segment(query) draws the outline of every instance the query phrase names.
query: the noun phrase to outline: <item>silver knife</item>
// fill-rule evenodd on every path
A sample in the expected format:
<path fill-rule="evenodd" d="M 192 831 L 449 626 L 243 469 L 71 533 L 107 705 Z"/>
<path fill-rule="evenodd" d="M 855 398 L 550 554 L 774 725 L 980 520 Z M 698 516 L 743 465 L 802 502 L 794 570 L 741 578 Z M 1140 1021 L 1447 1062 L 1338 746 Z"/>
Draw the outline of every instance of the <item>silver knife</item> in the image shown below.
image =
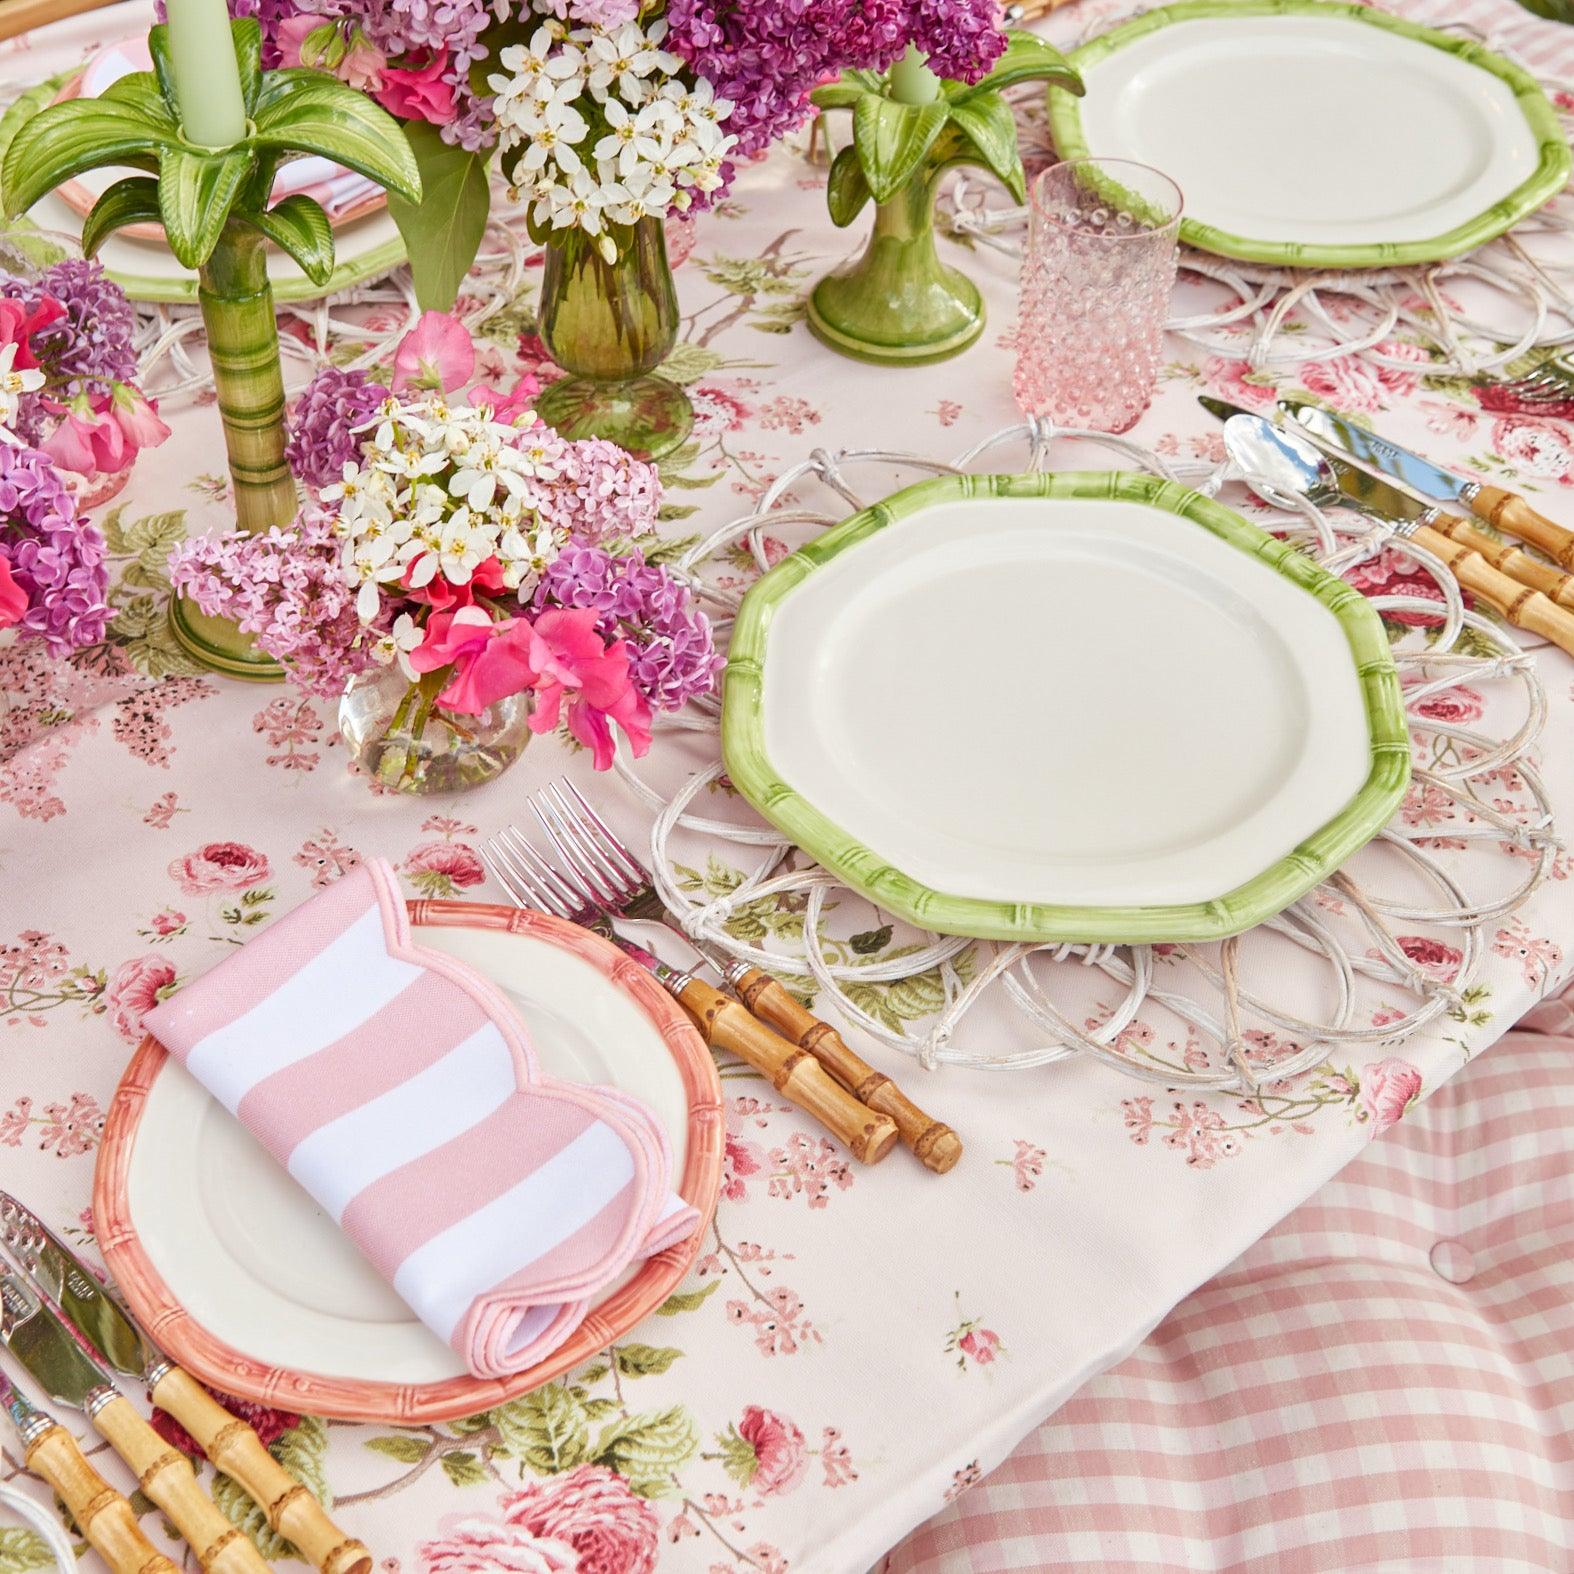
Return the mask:
<path fill-rule="evenodd" d="M 72 1251 L 31 1209 L 11 1195 L 0 1190 L 0 1243 L 69 1322 L 115 1370 L 144 1382 L 151 1400 L 181 1423 L 217 1467 L 238 1481 L 265 1513 L 271 1527 L 293 1543 L 324 1574 L 370 1574 L 373 1559 L 364 1544 L 338 1530 L 318 1501 L 269 1454 L 252 1428 L 226 1410 L 192 1377 L 158 1351 L 136 1322 Z"/>
<path fill-rule="evenodd" d="M 253 1544 L 200 1488 L 186 1458 L 162 1439 L 119 1391 L 108 1374 L 24 1279 L 0 1266 L 0 1341 L 54 1402 L 82 1411 L 132 1470 L 144 1492 L 163 1511 L 197 1555 L 200 1566 L 211 1574 L 268 1574 L 268 1568 Z"/>
<path fill-rule="evenodd" d="M 1522 496 L 1507 490 L 1472 481 L 1327 410 L 1300 401 L 1283 400 L 1279 406 L 1327 451 L 1330 444 L 1352 461 L 1375 470 L 1409 494 L 1428 504 L 1438 504 L 1471 514 L 1544 550 L 1566 570 L 1574 569 L 1574 534 L 1536 511 Z"/>
<path fill-rule="evenodd" d="M 1416 520 L 1431 526 L 1448 517 L 1444 512 L 1369 471 L 1359 468 L 1325 442 L 1317 442 L 1317 446 L 1327 460 L 1343 497 L 1359 511 L 1377 518 L 1404 521 Z M 1222 422 L 1242 414 L 1257 415 L 1261 413 L 1210 396 L 1200 396 L 1198 402 Z M 1315 442 L 1315 433 L 1308 432 Z"/>

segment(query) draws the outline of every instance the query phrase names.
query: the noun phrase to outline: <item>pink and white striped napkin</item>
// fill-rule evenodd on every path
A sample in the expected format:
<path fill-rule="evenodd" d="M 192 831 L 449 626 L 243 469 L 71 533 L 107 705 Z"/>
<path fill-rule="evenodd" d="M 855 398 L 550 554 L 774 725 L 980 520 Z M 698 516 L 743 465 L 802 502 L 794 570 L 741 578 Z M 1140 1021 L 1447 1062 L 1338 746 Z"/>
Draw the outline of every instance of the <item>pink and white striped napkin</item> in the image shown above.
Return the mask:
<path fill-rule="evenodd" d="M 698 1226 L 698 1213 L 671 1192 L 671 1153 L 664 1130 L 645 1106 L 619 1090 L 560 1082 L 539 1071 L 522 1022 L 496 987 L 460 961 L 411 943 L 405 904 L 389 865 L 370 861 L 320 893 L 147 1015 L 145 1025 L 327 1211 L 429 1328 L 457 1351 L 475 1376 L 495 1377 L 529 1368 L 563 1343 L 629 1264 L 684 1239 Z"/>

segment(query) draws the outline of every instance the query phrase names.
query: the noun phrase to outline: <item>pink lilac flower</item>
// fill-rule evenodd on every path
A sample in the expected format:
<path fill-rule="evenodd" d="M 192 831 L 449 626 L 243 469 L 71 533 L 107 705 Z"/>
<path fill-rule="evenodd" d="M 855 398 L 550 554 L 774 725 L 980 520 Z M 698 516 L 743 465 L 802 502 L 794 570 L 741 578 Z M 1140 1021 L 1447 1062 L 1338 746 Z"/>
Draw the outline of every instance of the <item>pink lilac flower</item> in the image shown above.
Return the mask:
<path fill-rule="evenodd" d="M 346 372 L 329 366 L 318 373 L 303 391 L 293 410 L 286 458 L 294 474 L 308 486 L 323 487 L 341 480 L 344 464 L 360 458 L 360 438 L 355 429 L 370 420 L 391 393 L 362 370 Z"/>
<path fill-rule="evenodd" d="M 261 535 L 232 534 L 186 541 L 170 556 L 171 585 L 189 596 L 205 614 L 232 617 L 243 631 L 255 635 L 259 646 L 288 668 L 296 682 L 308 692 L 327 698 L 339 697 L 348 681 L 373 665 L 371 646 L 384 630 L 386 615 L 368 627 L 360 624 L 354 592 L 342 572 L 340 547 L 330 515 L 308 507 L 288 532 L 275 529 Z"/>
<path fill-rule="evenodd" d="M 618 558 L 601 547 L 570 543 L 543 574 L 534 602 L 538 608 L 553 604 L 594 610 L 597 630 L 605 639 L 625 638 L 631 646 L 630 672 L 636 686 L 654 708 L 668 712 L 713 689 L 723 662 L 715 649 L 709 621 L 694 605 L 689 588 L 658 565 L 647 564 L 639 551 Z"/>
<path fill-rule="evenodd" d="M 18 589 L 27 596 L 27 607 L 14 622 L 22 637 L 40 637 L 52 656 L 100 642 L 109 618 L 104 540 L 97 530 L 76 518 L 74 506 L 58 473 L 47 457 L 31 448 L 0 443 L 0 554 L 5 557 L 13 602 Z"/>
<path fill-rule="evenodd" d="M 31 342 L 39 366 L 50 380 L 49 395 L 68 398 L 84 393 L 108 394 L 115 382 L 131 383 L 138 369 L 134 340 L 136 316 L 123 290 L 106 276 L 99 262 L 68 258 L 47 268 L 35 278 L 0 277 L 0 293 L 35 311 L 51 300 L 64 308 L 63 314 L 34 334 Z M 52 420 L 41 392 L 24 398 L 16 429 L 26 441 L 36 443 Z"/>
<path fill-rule="evenodd" d="M 610 537 L 634 537 L 655 530 L 661 498 L 661 483 L 655 466 L 634 458 L 607 439 L 590 439 L 567 443 L 539 424 L 528 429 L 532 442 L 544 442 L 559 475 L 545 513 L 566 532 L 592 544 Z"/>

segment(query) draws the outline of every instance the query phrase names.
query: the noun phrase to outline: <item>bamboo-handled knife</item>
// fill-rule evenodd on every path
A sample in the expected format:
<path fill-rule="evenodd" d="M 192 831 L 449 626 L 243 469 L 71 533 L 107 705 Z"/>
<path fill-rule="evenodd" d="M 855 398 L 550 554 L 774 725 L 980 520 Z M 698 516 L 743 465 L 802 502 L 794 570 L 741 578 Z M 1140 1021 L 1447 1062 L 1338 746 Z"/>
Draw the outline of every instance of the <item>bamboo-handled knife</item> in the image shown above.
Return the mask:
<path fill-rule="evenodd" d="M 29 1208 L 7 1193 L 0 1191 L 0 1240 L 34 1283 L 113 1369 L 145 1383 L 151 1400 L 183 1425 L 214 1465 L 237 1481 L 264 1511 L 271 1526 L 324 1574 L 370 1574 L 373 1560 L 365 1545 L 339 1531 L 309 1490 L 285 1471 L 246 1422 L 230 1414 L 189 1374 L 159 1353 L 134 1321 L 65 1244 Z"/>
<path fill-rule="evenodd" d="M 143 1491 L 167 1516 L 210 1574 L 268 1574 L 267 1565 L 246 1535 L 232 1524 L 197 1482 L 187 1459 L 159 1436 L 115 1386 L 111 1378 L 21 1277 L 0 1267 L 0 1341 L 52 1401 L 82 1411 L 134 1472 Z"/>
<path fill-rule="evenodd" d="M 178 1574 L 175 1564 L 148 1541 L 127 1498 L 110 1486 L 90 1464 L 74 1437 L 51 1416 L 36 1406 L 0 1371 L 0 1405 L 9 1413 L 24 1450 L 24 1465 L 57 1492 L 83 1536 L 115 1574 Z"/>
<path fill-rule="evenodd" d="M 1552 557 L 1563 569 L 1574 571 L 1574 533 L 1538 513 L 1521 495 L 1467 479 L 1325 409 L 1294 400 L 1280 401 L 1280 408 L 1315 437 L 1332 444 L 1356 463 L 1377 471 L 1406 490 L 1432 503 L 1463 509 L 1508 534 L 1532 544 Z"/>

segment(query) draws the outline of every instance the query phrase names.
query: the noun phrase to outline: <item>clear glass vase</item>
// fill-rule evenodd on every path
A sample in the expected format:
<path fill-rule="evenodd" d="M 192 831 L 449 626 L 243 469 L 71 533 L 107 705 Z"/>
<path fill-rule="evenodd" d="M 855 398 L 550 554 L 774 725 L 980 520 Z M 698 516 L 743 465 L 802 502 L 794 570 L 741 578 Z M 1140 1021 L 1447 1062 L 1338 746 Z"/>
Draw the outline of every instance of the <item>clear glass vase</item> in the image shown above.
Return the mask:
<path fill-rule="evenodd" d="M 537 413 L 560 434 L 570 439 L 607 438 L 639 458 L 658 459 L 681 444 L 692 429 L 693 411 L 683 389 L 654 373 L 676 343 L 678 324 L 677 298 L 661 220 L 648 218 L 614 231 L 617 258 L 609 263 L 592 238 L 575 228 L 557 233 L 547 247 L 538 324 L 540 336 L 556 363 L 570 375 L 547 386 L 534 403 Z"/>
<path fill-rule="evenodd" d="M 352 680 L 340 702 L 339 727 L 354 761 L 370 779 L 390 789 L 413 794 L 452 794 L 493 781 L 520 757 L 532 735 L 527 726 L 534 702 L 528 691 L 508 696 L 475 715 L 461 715 L 436 706 L 436 695 L 449 682 L 451 668 L 429 673 L 413 685 L 396 666 L 374 668 Z"/>

